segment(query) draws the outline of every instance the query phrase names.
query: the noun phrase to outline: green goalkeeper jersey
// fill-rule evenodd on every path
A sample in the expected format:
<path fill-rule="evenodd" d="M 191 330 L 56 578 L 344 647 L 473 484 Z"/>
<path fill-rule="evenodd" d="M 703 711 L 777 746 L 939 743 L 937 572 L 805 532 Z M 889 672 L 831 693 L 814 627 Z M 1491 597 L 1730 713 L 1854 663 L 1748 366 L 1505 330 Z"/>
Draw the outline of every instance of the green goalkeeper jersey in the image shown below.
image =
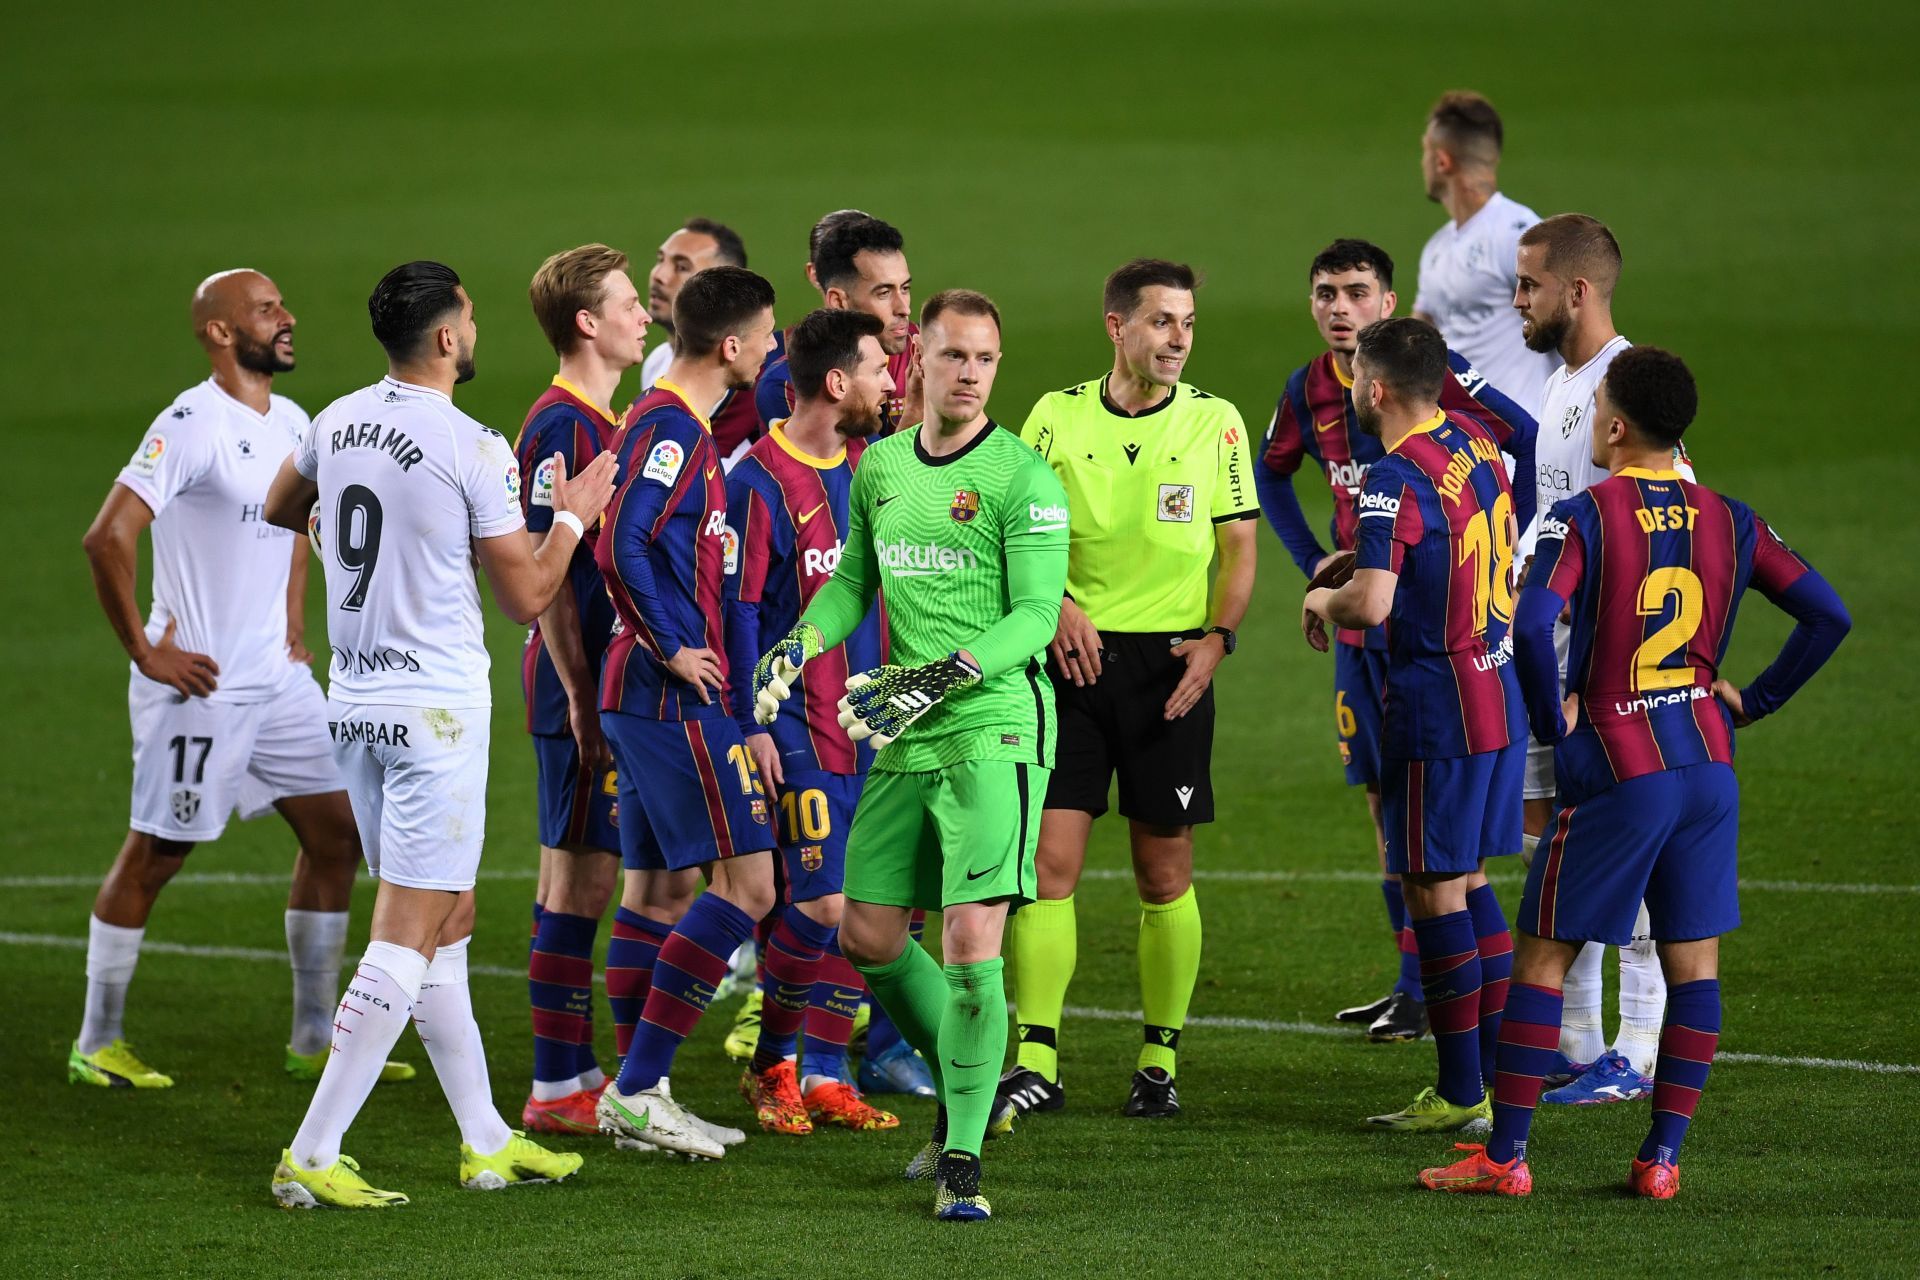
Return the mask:
<path fill-rule="evenodd" d="M 1067 574 L 1069 513 L 1063 488 L 1046 462 L 1010 431 L 991 424 L 958 452 L 935 458 L 922 451 L 918 428 L 899 432 L 866 448 L 852 481 L 847 539 L 833 577 L 809 605 L 804 619 L 819 627 L 829 648 L 853 630 L 877 590 L 884 604 L 890 665 L 917 666 L 968 650 L 982 667 L 982 681 L 951 693 L 875 757 L 875 770 L 917 773 L 971 760 L 1009 760 L 1052 768 L 1055 747 L 1053 694 L 1038 656 L 1054 636 Z"/>

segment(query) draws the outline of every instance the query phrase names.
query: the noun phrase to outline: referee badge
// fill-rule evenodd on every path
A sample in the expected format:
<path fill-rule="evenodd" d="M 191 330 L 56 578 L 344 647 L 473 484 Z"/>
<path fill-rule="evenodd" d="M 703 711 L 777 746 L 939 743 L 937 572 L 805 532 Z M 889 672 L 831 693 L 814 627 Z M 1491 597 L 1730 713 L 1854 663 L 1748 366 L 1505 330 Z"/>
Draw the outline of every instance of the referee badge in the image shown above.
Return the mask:
<path fill-rule="evenodd" d="M 950 510 L 951 518 L 957 522 L 968 523 L 979 513 L 980 501 L 978 493 L 971 490 L 961 489 L 956 492 Z"/>
<path fill-rule="evenodd" d="M 1192 523 L 1193 518 L 1193 485 L 1163 484 L 1159 486 L 1157 520 L 1164 522 Z"/>

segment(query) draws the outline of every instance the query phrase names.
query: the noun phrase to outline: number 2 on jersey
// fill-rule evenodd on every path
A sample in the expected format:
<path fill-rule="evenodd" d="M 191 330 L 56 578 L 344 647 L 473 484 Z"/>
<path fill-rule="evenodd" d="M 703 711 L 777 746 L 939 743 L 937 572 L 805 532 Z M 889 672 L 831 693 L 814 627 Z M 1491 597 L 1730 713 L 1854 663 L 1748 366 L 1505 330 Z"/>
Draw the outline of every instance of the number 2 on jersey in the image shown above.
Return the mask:
<path fill-rule="evenodd" d="M 383 517 L 380 501 L 372 489 L 351 483 L 342 489 L 338 499 L 334 541 L 336 557 L 341 567 L 358 576 L 340 603 L 340 608 L 346 611 L 358 611 L 363 607 L 378 558 Z"/>
<path fill-rule="evenodd" d="M 1512 569 L 1516 538 L 1511 495 L 1501 491 L 1490 512 L 1483 510 L 1475 513 L 1462 531 L 1458 564 L 1474 563 L 1474 635 L 1480 635 L 1487 631 L 1489 616 L 1504 623 L 1511 620 L 1514 604 Z M 1485 572 L 1489 555 L 1492 561 L 1492 573 Z"/>
<path fill-rule="evenodd" d="M 1695 634 L 1703 615 L 1704 587 L 1697 575 L 1683 567 L 1655 568 L 1641 583 L 1637 598 L 1637 613 L 1643 617 L 1656 617 L 1665 612 L 1669 598 L 1675 600 L 1675 616 L 1648 636 L 1635 651 L 1633 662 L 1633 687 L 1635 692 L 1656 691 L 1695 684 L 1695 668 L 1685 663 L 1671 668 L 1662 666 L 1666 659 L 1683 649 Z"/>

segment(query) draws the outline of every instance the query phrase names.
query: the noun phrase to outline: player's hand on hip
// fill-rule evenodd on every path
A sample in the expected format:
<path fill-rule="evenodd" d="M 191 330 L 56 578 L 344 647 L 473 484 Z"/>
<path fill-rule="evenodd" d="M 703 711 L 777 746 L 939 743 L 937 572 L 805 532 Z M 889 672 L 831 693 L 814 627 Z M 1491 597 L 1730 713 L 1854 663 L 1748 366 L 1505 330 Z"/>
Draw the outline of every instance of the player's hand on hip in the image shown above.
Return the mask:
<path fill-rule="evenodd" d="M 877 750 L 888 745 L 953 691 L 980 682 L 983 673 L 970 656 L 958 651 L 942 659 L 915 667 L 888 665 L 850 677 L 839 705 L 839 722 L 854 742 L 870 739 Z"/>
<path fill-rule="evenodd" d="M 591 705 L 582 705 L 569 702 L 569 725 L 579 753 L 581 769 L 596 775 L 613 766 L 613 756 L 600 722 L 598 707 Z"/>
<path fill-rule="evenodd" d="M 712 649 L 683 646 L 664 664 L 672 674 L 693 687 L 703 702 L 710 705 L 713 699 L 708 690 L 719 691 L 724 685 L 717 656 Z"/>
<path fill-rule="evenodd" d="M 218 665 L 210 656 L 178 649 L 173 639 L 177 623 L 171 618 L 158 641 L 149 647 L 135 662 L 136 668 L 148 679 L 171 687 L 184 698 L 210 695 L 217 687 Z"/>
<path fill-rule="evenodd" d="M 1330 646 L 1323 612 L 1326 600 L 1332 589 L 1323 586 L 1310 589 L 1304 598 L 1301 625 L 1307 643 L 1317 652 L 1327 652 Z"/>
<path fill-rule="evenodd" d="M 1740 690 L 1725 679 L 1716 679 L 1713 683 L 1711 690 L 1714 696 L 1726 707 L 1736 728 L 1746 728 L 1754 722 L 1744 711 L 1744 703 Z"/>
<path fill-rule="evenodd" d="M 611 452 L 603 451 L 576 476 L 567 477 L 564 457 L 556 452 L 554 456 L 554 509 L 568 511 L 577 516 L 585 527 L 591 528 L 605 510 L 614 492 L 617 461 Z"/>
<path fill-rule="evenodd" d="M 755 759 L 769 802 L 777 798 L 779 788 L 784 787 L 784 774 L 778 749 L 771 734 L 763 732 L 746 736 L 745 743 Z"/>
<path fill-rule="evenodd" d="M 305 645 L 303 628 L 290 626 L 287 634 L 286 649 L 289 662 L 300 665 L 307 665 L 312 661 L 312 655 Z"/>
<path fill-rule="evenodd" d="M 1164 719 L 1173 720 L 1183 717 L 1196 705 L 1209 687 L 1214 671 L 1225 656 L 1225 641 L 1219 634 L 1209 633 L 1199 638 L 1186 640 L 1170 649 L 1171 654 L 1185 661 L 1187 670 L 1165 705 Z"/>
<path fill-rule="evenodd" d="M 1564 699 L 1561 707 L 1564 724 L 1563 737 L 1572 734 L 1580 723 L 1582 706 L 1578 693 L 1568 693 Z"/>
<path fill-rule="evenodd" d="M 1062 601 L 1055 638 L 1049 646 L 1049 652 L 1057 666 L 1078 688 L 1093 684 L 1102 672 L 1101 653 L 1101 637 L 1083 609 L 1069 597 Z"/>
<path fill-rule="evenodd" d="M 780 704 L 791 696 L 792 682 L 806 662 L 823 651 L 822 636 L 815 625 L 802 621 L 759 659 L 752 676 L 755 721 L 762 725 L 771 725 L 777 716 Z"/>

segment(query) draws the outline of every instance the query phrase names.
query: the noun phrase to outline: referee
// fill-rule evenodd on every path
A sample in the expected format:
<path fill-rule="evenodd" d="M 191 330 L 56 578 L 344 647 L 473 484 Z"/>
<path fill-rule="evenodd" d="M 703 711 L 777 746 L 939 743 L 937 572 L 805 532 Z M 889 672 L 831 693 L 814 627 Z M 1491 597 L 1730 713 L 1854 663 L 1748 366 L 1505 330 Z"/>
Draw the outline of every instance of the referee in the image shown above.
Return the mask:
<path fill-rule="evenodd" d="M 1136 258 L 1106 280 L 1103 311 L 1115 358 L 1108 375 L 1041 398 L 1021 434 L 1047 459 L 1068 493 L 1071 514 L 1068 586 L 1048 666 L 1058 706 L 1057 765 L 1046 796 L 1037 857 L 1037 900 L 1019 910 L 1011 930 L 1020 1041 L 1017 1062 L 1001 1079 L 998 1113 L 1057 1109 L 1065 1103 L 1058 1070 L 1059 1023 L 1076 956 L 1074 901 L 1092 822 L 1104 812 L 1115 773 L 1142 907 L 1137 944 L 1145 1035 L 1124 1114 L 1149 1118 L 1177 1115 L 1176 1050 L 1199 968 L 1202 928 L 1192 881 L 1194 824 L 1212 821 L 1213 672 L 1233 647 L 1254 581 L 1257 504 L 1247 432 L 1233 405 L 1179 381 L 1193 341 L 1195 273 L 1187 264 Z"/>

